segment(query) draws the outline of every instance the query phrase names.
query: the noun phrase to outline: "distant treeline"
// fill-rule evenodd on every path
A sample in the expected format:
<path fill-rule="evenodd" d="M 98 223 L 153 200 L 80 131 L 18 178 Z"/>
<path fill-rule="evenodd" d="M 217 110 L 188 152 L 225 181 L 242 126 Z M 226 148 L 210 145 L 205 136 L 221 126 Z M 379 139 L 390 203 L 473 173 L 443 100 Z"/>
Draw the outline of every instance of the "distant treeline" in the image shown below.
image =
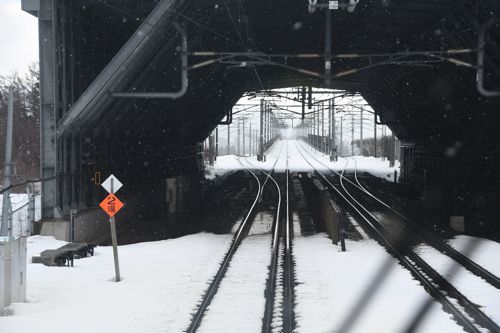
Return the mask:
<path fill-rule="evenodd" d="M 39 74 L 38 65 L 34 64 L 29 67 L 26 74 L 22 76 L 16 73 L 6 76 L 0 76 L 0 159 L 1 163 L 0 174 L 0 183 L 3 183 L 3 178 L 5 155 L 5 145 L 9 87 L 14 87 L 13 153 L 12 158 L 14 163 L 12 183 L 14 183 L 25 179 L 39 177 L 40 171 L 40 127 L 39 82 Z"/>

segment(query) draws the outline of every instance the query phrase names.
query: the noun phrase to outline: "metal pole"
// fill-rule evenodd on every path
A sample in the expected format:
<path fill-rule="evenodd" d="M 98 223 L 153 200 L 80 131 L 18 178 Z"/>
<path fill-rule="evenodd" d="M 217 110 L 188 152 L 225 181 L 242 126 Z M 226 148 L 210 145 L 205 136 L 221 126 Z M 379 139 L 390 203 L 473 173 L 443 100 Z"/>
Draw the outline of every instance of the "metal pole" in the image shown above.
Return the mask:
<path fill-rule="evenodd" d="M 240 156 L 240 139 L 241 141 L 240 134 L 241 134 L 240 131 L 240 126 L 241 122 L 242 121 L 238 120 L 237 127 L 237 155 Z"/>
<path fill-rule="evenodd" d="M 342 157 L 343 149 L 343 115 L 341 118 L 340 135 L 340 154 Z"/>
<path fill-rule="evenodd" d="M 332 135 L 332 115 L 331 104 L 331 100 L 329 100 L 328 103 L 328 139 L 326 143 L 327 151 L 331 158 L 332 154 L 332 139 L 331 141 Z"/>
<path fill-rule="evenodd" d="M 321 136 L 320 147 L 320 151 L 325 152 L 324 141 L 325 134 L 324 121 L 324 104 L 322 101 L 321 106 Z"/>
<path fill-rule="evenodd" d="M 352 114 L 351 119 L 351 156 L 354 156 L 354 114 Z"/>
<path fill-rule="evenodd" d="M 216 160 L 218 155 L 219 146 L 219 142 L 218 127 L 216 127 L 215 138 L 215 153 L 214 160 Z"/>
<path fill-rule="evenodd" d="M 111 217 L 110 218 L 110 222 L 111 234 L 113 250 L 114 263 L 115 271 L 115 276 L 116 282 L 120 282 L 120 276 L 119 261 L 118 256 L 117 239 L 116 228 L 115 217 L 113 216 Z M 111 178 L 110 187 L 111 192 L 109 193 L 114 194 L 114 180 L 115 179 Z"/>
<path fill-rule="evenodd" d="M 315 142 L 316 149 L 319 149 L 319 144 L 320 126 L 320 122 L 319 105 L 316 111 L 316 144 Z"/>
<path fill-rule="evenodd" d="M 377 126 L 376 119 L 375 117 L 374 126 L 374 157 L 377 157 Z"/>
<path fill-rule="evenodd" d="M 364 156 L 364 151 L 363 132 L 363 110 L 360 111 L 361 116 L 360 121 L 360 140 L 361 152 L 361 156 Z"/>
<path fill-rule="evenodd" d="M 5 155 L 4 178 L 3 188 L 7 188 L 11 186 L 12 156 L 12 147 L 13 125 L 13 108 L 14 92 L 13 87 L 9 87 L 9 94 L 8 106 L 7 123 L 6 136 Z M 10 200 L 10 189 L 3 193 L 2 215 L 0 232 L 0 236 L 9 236 L 9 238 L 12 238 L 12 222 L 10 218 L 11 203 Z"/>
<path fill-rule="evenodd" d="M 325 83 L 327 86 L 331 86 L 331 68 L 332 46 L 332 23 L 331 12 L 329 8 L 326 8 L 325 11 L 326 12 L 325 19 Z"/>
<path fill-rule="evenodd" d="M 332 141 L 331 145 L 333 150 L 333 160 L 336 160 L 337 158 L 336 138 L 336 130 L 335 125 L 336 127 L 335 118 L 335 101 L 334 97 L 331 101 L 332 117 L 332 122 L 331 126 L 332 130 L 332 135 L 331 139 Z"/>
<path fill-rule="evenodd" d="M 252 123 L 250 123 L 249 126 L 249 156 L 252 156 Z"/>
<path fill-rule="evenodd" d="M 263 141 L 264 139 L 263 134 L 263 130 L 264 110 L 264 99 L 261 99 L 260 104 L 260 143 L 259 152 L 258 161 L 262 161 L 263 159 Z"/>
<path fill-rule="evenodd" d="M 245 117 L 243 117 L 242 120 L 242 152 L 243 156 L 246 156 L 245 151 Z"/>
<path fill-rule="evenodd" d="M 227 155 L 230 155 L 230 124 L 228 124 L 227 131 Z"/>

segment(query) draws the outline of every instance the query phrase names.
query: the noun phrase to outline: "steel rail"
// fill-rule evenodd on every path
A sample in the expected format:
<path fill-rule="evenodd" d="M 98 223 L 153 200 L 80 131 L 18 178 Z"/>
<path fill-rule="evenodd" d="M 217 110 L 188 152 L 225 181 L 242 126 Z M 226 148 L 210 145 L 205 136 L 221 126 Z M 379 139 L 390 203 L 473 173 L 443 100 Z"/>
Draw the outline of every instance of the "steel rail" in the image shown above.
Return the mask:
<path fill-rule="evenodd" d="M 402 219 L 406 226 L 417 232 L 420 237 L 431 246 L 443 254 L 444 254 L 462 265 L 466 269 L 475 275 L 481 278 L 496 288 L 500 290 L 500 278 L 489 271 L 455 249 L 440 239 L 425 230 L 416 223 L 408 218 L 380 199 L 365 188 L 360 182 L 357 176 L 357 163 L 355 159 L 355 171 L 354 173 L 356 182 L 358 186 L 358 190 L 362 191 L 395 214 Z"/>
<path fill-rule="evenodd" d="M 216 294 L 223 279 L 229 267 L 229 265 L 236 251 L 240 245 L 251 225 L 250 218 L 254 213 L 255 208 L 261 197 L 268 179 L 270 179 L 277 184 L 271 174 L 279 158 L 279 155 L 278 158 L 273 165 L 273 169 L 268 173 L 259 169 L 259 171 L 266 175 L 266 180 L 262 183 L 257 176 L 249 167 L 244 165 L 239 158 L 238 161 L 242 167 L 249 171 L 256 180 L 258 184 L 258 189 L 257 194 L 248 212 L 239 227 L 237 232 L 233 238 L 229 250 L 225 255 L 219 269 L 202 299 L 202 300 L 195 313 L 186 332 L 191 333 L 197 332 L 197 331 L 200 326 L 208 307 L 211 303 Z M 279 197 L 276 215 L 274 220 L 279 221 L 279 212 L 281 205 L 281 194 L 278 187 L 278 193 Z M 275 225 L 279 224 L 276 221 Z M 273 245 L 275 240 L 273 239 Z"/>
<path fill-rule="evenodd" d="M 341 185 L 344 189 L 345 194 L 334 185 L 307 160 L 299 148 L 299 152 L 302 156 L 314 170 L 316 175 L 343 199 L 361 218 L 360 220 L 368 233 L 388 250 L 392 255 L 398 259 L 402 266 L 406 267 L 415 278 L 424 286 L 425 290 L 439 302 L 448 313 L 452 314 L 459 324 L 470 332 L 478 333 L 481 332 L 475 324 L 471 322 L 467 315 L 463 313 L 447 298 L 446 294 L 437 288 L 435 284 L 448 284 L 449 289 L 447 291 L 454 298 L 464 307 L 468 314 L 474 317 L 474 319 L 494 332 L 500 331 L 497 325 L 471 302 L 429 266 L 416 254 L 406 249 L 407 254 L 403 254 L 400 249 L 400 245 L 396 245 L 394 239 L 386 232 L 384 227 L 379 223 L 377 219 L 346 190 L 343 184 L 343 175 L 339 175 Z M 440 278 L 430 280 L 431 276 Z"/>
<path fill-rule="evenodd" d="M 498 289 L 500 289 L 500 278 L 475 262 L 452 247 L 426 231 L 417 224 L 374 195 L 362 186 L 359 182 L 355 170 L 355 178 L 358 184 L 356 184 L 349 179 L 342 176 L 345 180 L 353 186 L 364 192 L 372 198 L 401 218 L 406 225 L 416 232 L 430 245 L 440 252 L 448 256 L 462 265 L 466 269 L 475 275 L 481 278 Z M 311 157 L 338 176 L 341 177 L 341 174 L 317 159 L 312 154 Z"/>
<path fill-rule="evenodd" d="M 285 190 L 285 203 L 283 204 L 281 198 L 281 190 L 275 178 L 271 176 L 280 157 L 283 151 L 283 146 L 282 146 L 269 174 L 262 169 L 256 168 L 266 175 L 266 183 L 269 178 L 275 185 L 279 195 L 278 212 L 273 229 L 273 241 L 271 249 L 271 261 L 269 267 L 269 274 L 266 283 L 266 289 L 265 293 L 266 301 L 262 329 L 262 333 L 271 333 L 272 329 L 276 290 L 276 280 L 280 251 L 279 253 L 280 235 L 284 234 L 283 281 L 284 286 L 283 291 L 283 306 L 282 310 L 283 322 L 283 332 L 292 332 L 295 326 L 294 305 L 293 259 L 292 250 L 292 234 L 289 210 L 289 178 L 288 155 L 288 141 L 285 141 L 286 149 L 286 164 L 285 177 L 286 181 Z M 284 216 L 279 214 L 280 210 L 285 210 Z"/>
<path fill-rule="evenodd" d="M 265 296 L 265 304 L 264 315 L 262 321 L 262 332 L 269 333 L 272 331 L 272 326 L 273 318 L 276 287 L 276 279 L 278 266 L 280 237 L 281 229 L 281 218 L 280 211 L 283 209 L 282 204 L 282 199 L 281 190 L 278 183 L 275 178 L 271 176 L 280 157 L 283 150 L 280 146 L 280 150 L 271 170 L 267 172 L 259 168 L 256 168 L 267 176 L 263 186 L 266 184 L 269 179 L 274 183 L 278 194 L 278 200 L 275 218 L 273 222 L 273 229 L 271 251 L 271 256 L 268 273 L 268 277 L 266 281 Z"/>
<path fill-rule="evenodd" d="M 373 229 L 377 231 L 377 239 L 381 239 L 385 244 L 392 245 L 400 255 L 402 255 L 411 266 L 415 268 L 414 271 L 420 272 L 421 276 L 424 271 L 423 277 L 429 279 L 434 288 L 436 283 L 445 293 L 443 294 L 439 289 L 435 288 L 440 295 L 448 295 L 457 300 L 463 307 L 466 313 L 474 319 L 478 323 L 492 332 L 500 332 L 500 327 L 489 317 L 483 312 L 479 308 L 476 304 L 472 302 L 452 285 L 450 282 L 443 277 L 433 268 L 418 255 L 392 236 L 378 219 L 348 191 L 344 184 L 343 179 L 346 179 L 343 175 L 345 168 L 340 178 L 341 185 L 345 193 L 367 214 L 363 219 L 367 221 Z M 469 319 L 465 316 L 458 321 L 464 325 L 463 318 Z M 471 323 L 476 330 L 472 330 L 472 332 L 479 331 L 475 325 Z M 467 325 L 463 328 L 470 328 L 471 325 Z"/>
<path fill-rule="evenodd" d="M 199 327 L 207 309 L 216 294 L 221 282 L 225 275 L 234 254 L 241 243 L 250 224 L 249 221 L 259 200 L 263 188 L 259 179 L 254 172 L 247 168 L 246 169 L 250 172 L 257 182 L 258 186 L 257 194 L 250 208 L 232 240 L 229 250 L 225 255 L 221 264 L 217 272 L 204 295 L 202 301 L 198 307 L 196 312 L 194 315 L 186 332 L 192 333 L 196 332 Z"/>
<path fill-rule="evenodd" d="M 289 201 L 290 197 L 289 192 L 289 171 L 288 148 L 288 141 L 286 141 L 286 152 L 287 156 L 286 165 L 286 199 L 285 197 L 286 204 L 284 249 L 284 258 L 283 262 L 284 266 L 283 273 L 283 288 L 284 292 L 283 305 L 283 311 L 282 315 L 283 321 L 283 332 L 290 333 L 295 330 L 294 296 L 294 274 L 293 251 L 293 243 L 292 239 L 293 235 L 293 229 L 292 222 L 290 218 L 290 208 Z"/>

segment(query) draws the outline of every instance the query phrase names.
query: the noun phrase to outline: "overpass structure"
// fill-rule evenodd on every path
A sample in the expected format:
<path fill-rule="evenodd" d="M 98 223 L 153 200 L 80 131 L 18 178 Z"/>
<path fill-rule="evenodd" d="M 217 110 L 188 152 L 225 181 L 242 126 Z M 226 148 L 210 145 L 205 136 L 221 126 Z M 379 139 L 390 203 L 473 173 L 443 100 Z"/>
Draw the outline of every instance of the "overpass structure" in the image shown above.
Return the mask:
<path fill-rule="evenodd" d="M 99 176 L 114 173 L 125 185 L 123 192 L 128 204 L 130 217 L 154 218 L 168 214 L 169 189 L 179 192 L 177 209 L 184 209 L 181 198 L 196 198 L 203 175 L 199 145 L 224 118 L 230 119 L 231 108 L 245 92 L 292 86 L 335 88 L 360 93 L 375 111 L 377 121 L 388 125 L 401 141 L 402 179 L 423 189 L 424 207 L 444 216 L 465 216 L 467 224 L 483 230 L 500 230 L 493 211 L 500 198 L 500 128 L 500 23 L 496 18 L 500 13 L 500 3 L 496 0 L 348 0 L 344 1 L 226 0 L 22 0 L 23 9 L 39 18 L 41 86 L 41 175 L 45 180 L 42 190 L 43 217 L 47 220 L 67 219 L 75 208 L 81 215 L 99 203 L 103 193 L 94 183 Z"/>

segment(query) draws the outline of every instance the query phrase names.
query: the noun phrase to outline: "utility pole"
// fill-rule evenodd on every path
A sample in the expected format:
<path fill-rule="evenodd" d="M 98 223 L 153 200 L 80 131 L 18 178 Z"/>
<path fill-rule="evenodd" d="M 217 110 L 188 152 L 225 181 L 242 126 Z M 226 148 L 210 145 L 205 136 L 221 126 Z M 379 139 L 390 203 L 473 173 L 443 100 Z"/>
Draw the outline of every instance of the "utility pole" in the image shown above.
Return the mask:
<path fill-rule="evenodd" d="M 322 127 L 321 134 L 320 151 L 324 152 L 325 150 L 324 143 L 325 143 L 324 139 L 325 135 L 324 120 L 324 104 L 322 101 L 321 106 L 321 129 Z"/>
<path fill-rule="evenodd" d="M 340 154 L 342 157 L 343 151 L 343 117 L 345 116 L 341 116 L 340 131 Z"/>
<path fill-rule="evenodd" d="M 335 125 L 336 127 L 335 118 L 335 98 L 333 97 L 331 101 L 331 116 L 332 114 L 331 121 L 331 127 L 332 131 L 331 142 L 331 147 L 332 151 L 331 156 L 332 156 L 334 161 L 338 160 L 337 159 L 336 137 L 336 130 Z"/>
<path fill-rule="evenodd" d="M 329 100 L 328 103 L 328 137 L 326 145 L 327 149 L 327 152 L 330 156 L 330 160 L 331 162 L 332 151 L 333 147 L 332 146 L 332 121 L 332 117 L 331 100 Z"/>
<path fill-rule="evenodd" d="M 240 134 L 241 136 L 240 130 L 240 126 L 241 122 L 239 118 L 238 120 L 237 125 L 238 126 L 237 129 L 237 156 L 240 156 L 240 139 L 241 141 Z"/>
<path fill-rule="evenodd" d="M 219 139 L 218 130 L 218 126 L 216 127 L 215 138 L 215 153 L 214 160 L 216 161 L 217 159 L 219 147 Z"/>
<path fill-rule="evenodd" d="M 5 156 L 4 177 L 4 181 L 3 188 L 7 188 L 11 186 L 12 158 L 12 147 L 13 125 L 13 108 L 14 92 L 12 87 L 9 88 L 7 123 L 6 135 Z M 2 214 L 0 233 L 0 236 L 9 236 L 9 238 L 12 238 L 12 222 L 10 218 L 11 205 L 10 198 L 10 190 L 3 193 Z"/>
<path fill-rule="evenodd" d="M 361 117 L 360 118 L 360 140 L 361 152 L 361 156 L 364 156 L 364 151 L 363 132 L 363 110 L 361 110 L 360 113 Z"/>
<path fill-rule="evenodd" d="M 249 126 L 249 156 L 252 156 L 252 123 L 250 123 Z"/>
<path fill-rule="evenodd" d="M 354 112 L 351 116 L 351 156 L 354 156 Z"/>
<path fill-rule="evenodd" d="M 230 125 L 228 122 L 227 129 L 227 155 L 230 155 Z"/>
<path fill-rule="evenodd" d="M 260 141 L 259 154 L 257 160 L 259 161 L 263 161 L 263 143 L 264 139 L 263 135 L 264 135 L 263 129 L 264 111 L 264 107 L 265 107 L 264 103 L 264 99 L 261 99 L 260 104 Z"/>
<path fill-rule="evenodd" d="M 330 8 L 325 8 L 325 51 L 325 85 L 330 88 L 331 84 L 331 71 L 332 63 L 331 65 L 332 51 L 332 20 Z"/>
<path fill-rule="evenodd" d="M 246 156 L 245 151 L 245 117 L 243 117 L 242 120 L 242 152 L 243 156 Z"/>
<path fill-rule="evenodd" d="M 319 107 L 318 105 L 316 112 L 316 116 L 317 120 L 316 123 L 316 149 L 320 150 L 319 149 L 319 145 L 320 127 L 320 120 Z"/>

